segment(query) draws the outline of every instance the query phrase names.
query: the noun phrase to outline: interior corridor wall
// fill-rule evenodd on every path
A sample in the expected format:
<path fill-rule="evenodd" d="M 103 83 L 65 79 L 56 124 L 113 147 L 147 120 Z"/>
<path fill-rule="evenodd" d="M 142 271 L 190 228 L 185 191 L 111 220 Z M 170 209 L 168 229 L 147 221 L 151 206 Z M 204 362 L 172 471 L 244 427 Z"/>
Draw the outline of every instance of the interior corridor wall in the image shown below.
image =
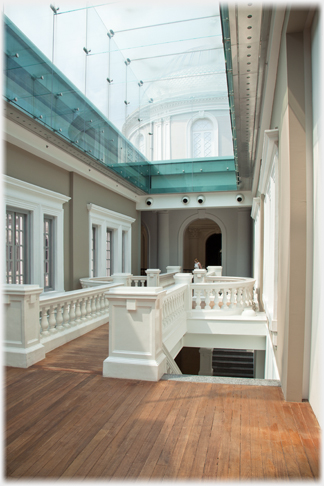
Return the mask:
<path fill-rule="evenodd" d="M 169 231 L 169 236 L 168 240 L 169 248 L 169 265 L 179 265 L 183 266 L 183 236 L 185 228 L 193 221 L 197 219 L 211 218 L 219 225 L 222 231 L 223 259 L 223 275 L 234 276 L 251 277 L 252 267 L 252 221 L 250 216 L 251 208 L 246 208 L 246 210 L 233 208 L 207 208 L 205 209 L 190 209 L 172 210 L 168 211 Z M 158 255 L 159 242 L 157 229 L 158 225 L 158 211 L 142 211 L 142 220 L 148 229 L 149 237 L 149 264 L 151 268 L 159 268 Z M 166 268 L 161 268 L 162 273 L 166 272 Z"/>
<path fill-rule="evenodd" d="M 318 14 L 313 22 L 312 35 L 312 95 L 313 117 L 313 200 L 314 217 L 313 221 L 314 225 L 313 246 L 313 285 L 312 320 L 311 345 L 310 366 L 309 395 L 309 401 L 321 427 L 323 428 L 322 397 L 322 369 L 323 362 L 321 349 L 323 341 L 324 306 L 323 297 L 324 281 L 323 275 L 324 265 L 323 245 L 324 237 L 324 205 L 322 193 L 322 189 L 324 185 L 324 177 L 323 162 L 321 159 L 321 152 L 322 148 L 320 144 L 321 126 L 321 112 L 322 104 L 318 102 L 322 98 L 321 87 L 321 50 L 322 46 L 321 31 L 321 26 Z"/>
<path fill-rule="evenodd" d="M 303 26 L 307 17 L 307 9 L 287 11 L 282 35 L 271 124 L 272 129 L 279 128 L 279 151 L 278 174 L 279 189 L 278 246 L 278 327 L 276 359 L 284 396 L 289 401 L 301 401 L 303 397 L 303 364 L 305 344 L 305 307 L 306 285 L 306 233 L 307 221 L 306 206 L 309 202 L 306 196 L 306 140 L 304 62 L 304 47 Z"/>

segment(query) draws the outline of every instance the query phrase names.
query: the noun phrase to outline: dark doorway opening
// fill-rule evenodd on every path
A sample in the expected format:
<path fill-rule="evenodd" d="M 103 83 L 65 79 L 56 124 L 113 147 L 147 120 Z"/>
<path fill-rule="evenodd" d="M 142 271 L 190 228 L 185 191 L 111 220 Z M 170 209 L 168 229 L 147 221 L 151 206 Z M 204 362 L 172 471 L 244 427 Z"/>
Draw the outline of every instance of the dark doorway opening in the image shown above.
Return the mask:
<path fill-rule="evenodd" d="M 215 233 L 210 236 L 206 241 L 206 267 L 211 266 L 221 266 L 222 264 L 222 234 L 220 233 Z"/>

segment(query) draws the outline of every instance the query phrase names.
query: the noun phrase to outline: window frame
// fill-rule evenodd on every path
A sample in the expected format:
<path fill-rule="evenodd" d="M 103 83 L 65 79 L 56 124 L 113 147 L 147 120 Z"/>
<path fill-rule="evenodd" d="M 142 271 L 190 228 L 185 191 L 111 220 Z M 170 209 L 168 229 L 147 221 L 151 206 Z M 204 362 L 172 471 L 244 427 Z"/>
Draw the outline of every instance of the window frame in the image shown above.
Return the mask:
<path fill-rule="evenodd" d="M 53 216 L 44 214 L 44 273 L 44 292 L 52 291 L 56 288 L 54 286 L 55 284 L 55 219 Z M 49 275 L 50 285 L 46 286 L 45 284 L 46 276 L 46 256 L 45 251 L 46 253 L 45 240 L 45 228 L 46 220 L 49 224 L 49 249 L 48 247 L 49 255 Z"/>
<path fill-rule="evenodd" d="M 30 247 L 29 256 L 29 283 L 37 285 L 44 289 L 44 259 L 38 256 L 43 255 L 44 241 L 44 215 L 53 217 L 55 226 L 54 249 L 56 257 L 54 267 L 54 292 L 64 292 L 64 210 L 63 205 L 71 199 L 67 196 L 26 182 L 3 174 L 4 190 L 4 212 L 9 208 L 14 208 L 20 212 L 25 211 L 29 212 L 29 220 L 28 224 L 29 232 L 29 243 Z"/>
<path fill-rule="evenodd" d="M 30 216 L 29 212 L 23 209 L 7 206 L 6 209 L 6 226 L 7 224 L 7 217 L 8 213 L 12 213 L 14 215 L 13 228 L 13 240 L 15 240 L 16 232 L 15 216 L 18 215 L 23 216 L 24 221 L 23 222 L 24 227 L 23 229 L 24 241 L 23 258 L 24 266 L 23 277 L 23 281 L 18 284 L 29 284 L 30 282 L 30 235 L 30 230 L 29 226 L 30 220 Z M 17 251 L 17 247 L 15 243 L 12 245 L 13 251 L 13 258 L 12 260 L 14 269 L 12 278 L 16 281 L 15 274 L 15 268 L 17 261 L 16 255 Z M 6 283 L 10 284 L 7 280 L 8 279 L 7 270 L 7 265 L 8 261 L 7 254 L 8 247 L 7 240 L 7 232 L 6 234 Z M 17 284 L 14 280 L 11 284 Z"/>
<path fill-rule="evenodd" d="M 89 238 L 91 238 L 91 229 L 94 224 L 98 227 L 98 276 L 105 276 L 106 270 L 106 235 L 107 229 L 111 231 L 112 256 L 111 261 L 112 269 L 113 273 L 123 273 L 123 268 L 127 274 L 131 272 L 131 224 L 136 221 L 134 218 L 103 208 L 92 203 L 87 204 L 89 215 Z M 91 244 L 90 242 L 89 263 L 89 275 L 91 275 Z M 125 233 L 125 250 L 123 253 L 123 230 Z M 125 261 L 123 266 L 123 257 Z M 101 273 L 100 269 L 104 269 Z"/>

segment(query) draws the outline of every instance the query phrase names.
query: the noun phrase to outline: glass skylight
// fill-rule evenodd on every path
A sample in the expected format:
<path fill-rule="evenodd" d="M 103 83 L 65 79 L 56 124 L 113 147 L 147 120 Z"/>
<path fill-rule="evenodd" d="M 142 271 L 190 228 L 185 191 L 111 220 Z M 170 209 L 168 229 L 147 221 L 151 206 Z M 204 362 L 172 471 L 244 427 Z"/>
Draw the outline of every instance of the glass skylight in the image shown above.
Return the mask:
<path fill-rule="evenodd" d="M 42 3 L 34 5 L 7 3 L 3 9 L 4 13 L 97 109 L 120 132 L 126 137 L 148 162 L 161 161 L 182 163 L 194 157 L 225 158 L 227 170 L 232 172 L 232 165 L 228 161 L 233 155 L 231 124 L 219 5 L 211 0 L 200 1 L 166 1 L 156 3 L 119 1 L 103 4 L 94 1 L 71 3 L 66 1 L 51 5 Z M 206 119 L 212 128 L 211 135 L 204 130 L 192 132 L 196 119 Z M 66 127 L 70 134 L 77 131 L 75 123 L 73 129 Z M 127 152 L 120 161 L 128 163 Z"/>

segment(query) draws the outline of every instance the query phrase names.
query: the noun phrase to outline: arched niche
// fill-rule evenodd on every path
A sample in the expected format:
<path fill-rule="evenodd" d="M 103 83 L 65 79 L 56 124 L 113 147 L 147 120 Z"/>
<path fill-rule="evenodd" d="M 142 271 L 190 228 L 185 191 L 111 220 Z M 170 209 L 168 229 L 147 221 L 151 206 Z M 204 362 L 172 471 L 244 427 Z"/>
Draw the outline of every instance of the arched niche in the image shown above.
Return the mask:
<path fill-rule="evenodd" d="M 205 247 L 207 238 L 212 234 L 218 231 L 220 231 L 222 235 L 222 258 L 223 274 L 226 274 L 226 230 L 225 226 L 221 220 L 217 217 L 211 214 L 204 212 L 195 214 L 187 218 L 182 224 L 179 230 L 178 237 L 178 258 L 179 264 L 181 264 L 183 268 L 188 270 L 193 267 L 193 262 L 188 262 L 188 257 L 186 254 L 186 263 L 184 259 L 185 255 L 184 253 L 185 245 L 186 231 L 194 221 L 203 220 L 210 220 L 215 223 L 215 226 L 203 232 L 199 245 L 200 249 L 202 246 L 204 254 L 200 257 L 198 254 L 194 257 L 201 258 L 203 266 L 205 263 Z M 188 263 L 191 265 L 188 268 Z M 193 256 L 191 254 L 190 258 Z M 217 231 L 217 227 L 219 228 Z"/>

